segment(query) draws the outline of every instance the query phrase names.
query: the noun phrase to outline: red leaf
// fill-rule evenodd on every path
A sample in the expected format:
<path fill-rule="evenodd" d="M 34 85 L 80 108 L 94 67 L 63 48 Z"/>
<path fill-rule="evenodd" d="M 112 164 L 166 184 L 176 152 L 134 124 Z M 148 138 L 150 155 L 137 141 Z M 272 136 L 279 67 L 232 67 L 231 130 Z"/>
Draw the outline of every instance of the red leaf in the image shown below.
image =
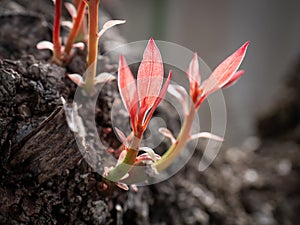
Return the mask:
<path fill-rule="evenodd" d="M 132 125 L 133 129 L 135 126 L 134 125 L 135 117 L 137 113 L 138 109 L 138 99 L 137 92 L 136 81 L 131 72 L 130 68 L 129 68 L 123 55 L 120 55 L 119 67 L 118 72 L 118 85 L 120 93 L 123 103 L 125 106 L 130 115 L 131 120 L 133 127 Z"/>
<path fill-rule="evenodd" d="M 168 87 L 170 83 L 172 76 L 172 71 L 170 71 L 167 79 L 164 85 L 161 90 L 159 95 L 155 100 L 153 104 L 153 106 L 147 116 L 143 125 L 144 127 L 148 127 L 147 126 L 155 110 L 162 100 L 163 100 L 168 89 Z"/>
<path fill-rule="evenodd" d="M 206 95 L 207 95 L 215 91 L 219 88 L 226 86 L 226 84 L 230 82 L 232 78 L 235 74 L 243 59 L 245 55 L 249 42 L 247 42 L 242 46 L 235 52 L 226 59 L 216 68 L 208 79 L 204 82 L 202 86 L 204 90 Z"/>
<path fill-rule="evenodd" d="M 163 65 L 161 55 L 152 37 L 149 41 L 147 46 L 144 52 L 143 59 L 140 65 L 138 72 L 137 86 L 138 88 L 138 94 L 140 102 L 140 113 L 139 117 L 143 120 L 144 116 L 148 110 L 152 107 L 155 101 L 159 95 L 161 87 L 163 80 Z"/>

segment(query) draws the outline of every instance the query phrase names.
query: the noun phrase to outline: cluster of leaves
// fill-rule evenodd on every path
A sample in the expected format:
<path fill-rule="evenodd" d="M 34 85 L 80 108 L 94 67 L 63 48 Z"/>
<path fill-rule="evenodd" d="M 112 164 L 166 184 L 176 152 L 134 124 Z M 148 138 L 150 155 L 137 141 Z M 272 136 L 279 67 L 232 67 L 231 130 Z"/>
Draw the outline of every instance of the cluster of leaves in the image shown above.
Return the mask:
<path fill-rule="evenodd" d="M 190 84 L 189 96 L 183 87 L 178 85 L 171 85 L 172 72 L 170 70 L 167 80 L 162 87 L 164 73 L 162 60 L 160 52 L 152 38 L 151 37 L 145 50 L 142 61 L 139 68 L 136 81 L 132 74 L 123 56 L 120 56 L 118 75 L 118 84 L 123 103 L 129 113 L 132 131 L 131 135 L 127 138 L 120 130 L 116 129 L 119 136 L 123 142 L 124 149 L 120 155 L 117 165 L 114 168 L 106 169 L 104 176 L 108 180 L 116 182 L 121 188 L 126 188 L 125 182 L 130 175 L 132 168 L 141 165 L 150 165 L 154 173 L 158 173 L 171 165 L 181 152 L 187 143 L 191 140 L 199 138 L 210 138 L 222 142 L 222 138 L 207 132 L 203 132 L 196 134 L 191 134 L 192 125 L 194 120 L 195 113 L 208 95 L 221 88 L 229 87 L 237 81 L 244 73 L 244 71 L 237 71 L 245 55 L 249 42 L 247 42 L 235 52 L 221 63 L 212 73 L 209 78 L 201 84 L 201 79 L 197 53 L 195 53 L 186 73 Z M 153 150 L 147 147 L 141 147 L 141 140 L 151 118 L 155 110 L 166 94 L 167 90 L 176 98 L 181 102 L 185 116 L 184 122 L 178 135 L 176 138 L 167 128 L 160 128 L 159 132 L 171 139 L 171 145 L 162 157 L 158 155 Z M 144 151 L 145 153 L 139 155 L 139 151 Z"/>
<path fill-rule="evenodd" d="M 127 189 L 127 187 L 124 183 L 128 177 L 132 176 L 132 170 L 135 166 L 146 165 L 151 168 L 153 173 L 158 173 L 169 167 L 179 155 L 187 143 L 191 140 L 199 138 L 208 138 L 222 141 L 222 138 L 207 132 L 203 132 L 196 134 L 191 134 L 192 125 L 197 111 L 207 96 L 219 89 L 231 86 L 234 83 L 244 74 L 244 71 L 237 71 L 246 53 L 249 42 L 247 42 L 231 55 L 222 62 L 212 73 L 208 79 L 201 83 L 200 69 L 196 52 L 189 65 L 186 73 L 190 84 L 189 95 L 183 87 L 176 85 L 171 85 L 172 70 L 163 85 L 164 74 L 163 63 L 160 51 L 151 37 L 145 50 L 137 75 L 137 79 L 135 79 L 124 57 L 120 55 L 118 74 L 118 85 L 120 94 L 123 102 L 129 114 L 132 133 L 127 137 L 117 127 L 116 130 L 123 143 L 123 150 L 119 156 L 118 162 L 116 166 L 112 168 L 106 168 L 104 176 L 106 180 L 114 182 L 122 188 Z M 92 94 L 94 85 L 99 82 L 107 81 L 114 78 L 112 75 L 105 73 L 96 76 L 98 49 L 98 40 L 106 30 L 118 24 L 126 22 L 122 20 L 112 20 L 105 23 L 102 29 L 98 32 L 98 11 L 100 0 L 74 0 L 74 5 L 70 3 L 65 3 L 65 6 L 69 12 L 72 18 L 72 22 L 61 22 L 61 16 L 62 0 L 54 0 L 55 12 L 52 42 L 42 41 L 36 46 L 40 49 L 49 49 L 53 51 L 53 62 L 62 65 L 66 65 L 70 60 L 73 54 L 75 48 L 84 48 L 87 40 L 88 51 L 87 62 L 87 69 L 85 73 L 85 80 L 81 74 L 68 74 L 69 78 L 85 90 L 88 94 Z M 141 141 L 154 112 L 164 97 L 168 90 L 182 105 L 184 114 L 184 122 L 179 133 L 176 138 L 167 128 L 160 128 L 159 132 L 171 140 L 171 145 L 167 151 L 161 156 L 155 153 L 153 149 L 141 146 Z M 70 28 L 69 36 L 65 41 L 61 42 L 60 31 L 60 25 L 64 25 Z M 86 26 L 86 10 L 88 15 L 88 30 Z M 137 178 L 138 181 L 143 181 L 146 176 L 140 176 L 143 178 Z M 140 155 L 140 151 L 145 152 Z"/>

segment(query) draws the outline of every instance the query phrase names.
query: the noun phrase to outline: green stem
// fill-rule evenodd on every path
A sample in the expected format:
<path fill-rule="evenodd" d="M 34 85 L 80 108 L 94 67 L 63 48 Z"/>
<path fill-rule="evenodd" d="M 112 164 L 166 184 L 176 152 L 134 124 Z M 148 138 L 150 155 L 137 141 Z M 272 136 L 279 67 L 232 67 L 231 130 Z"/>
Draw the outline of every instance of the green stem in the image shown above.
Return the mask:
<path fill-rule="evenodd" d="M 175 143 L 173 143 L 167 151 L 162 157 L 161 159 L 154 163 L 154 165 L 158 172 L 162 171 L 171 165 L 173 162 L 179 155 L 187 143 L 189 139 L 196 110 L 193 104 L 191 104 L 191 107 L 189 113 L 185 118 L 185 120 L 180 132 Z"/>
<path fill-rule="evenodd" d="M 94 81 L 96 74 L 97 63 L 98 49 L 98 9 L 100 1 L 101 0 L 89 0 L 88 3 L 88 17 L 89 15 L 88 22 L 89 35 L 88 42 L 88 50 L 87 65 L 87 69 L 84 88 L 87 92 L 87 93 L 92 94 L 94 85 Z"/>
<path fill-rule="evenodd" d="M 160 172 L 170 166 L 179 155 L 189 140 L 190 134 L 196 111 L 193 103 L 189 112 L 189 113 L 185 118 L 184 123 L 178 136 L 174 144 L 173 143 L 164 155 L 163 155 L 161 159 L 157 161 L 154 165 L 158 172 Z M 128 147 L 126 155 L 123 161 L 112 170 L 109 173 L 105 178 L 106 179 L 111 181 L 116 182 L 123 178 L 128 172 L 132 170 L 136 158 L 138 154 L 138 150 L 137 150 L 140 145 L 141 138 L 134 137 L 132 142 L 130 146 Z M 136 178 L 140 182 L 146 178 Z"/>
<path fill-rule="evenodd" d="M 121 163 L 111 170 L 105 178 L 106 179 L 111 181 L 116 182 L 123 178 L 132 168 L 138 155 L 140 145 L 141 141 L 141 138 L 135 137 L 133 137 L 133 139 L 130 145 L 126 150 L 126 155 L 124 159 Z"/>

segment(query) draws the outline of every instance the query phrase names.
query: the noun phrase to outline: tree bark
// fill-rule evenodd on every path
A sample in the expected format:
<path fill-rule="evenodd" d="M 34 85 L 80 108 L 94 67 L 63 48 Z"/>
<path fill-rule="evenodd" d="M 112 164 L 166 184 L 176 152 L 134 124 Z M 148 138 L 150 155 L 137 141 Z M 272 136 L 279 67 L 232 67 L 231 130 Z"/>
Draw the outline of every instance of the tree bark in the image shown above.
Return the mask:
<path fill-rule="evenodd" d="M 66 121 L 63 109 L 62 107 L 58 107 L 34 130 L 28 135 L 11 151 L 16 153 L 11 155 L 9 165 L 10 169 L 19 173 L 30 173 L 37 178 L 38 183 L 41 183 L 51 178 L 55 175 L 59 175 L 66 169 L 72 169 L 79 161 L 82 157 L 76 145 L 74 135 L 70 130 Z"/>

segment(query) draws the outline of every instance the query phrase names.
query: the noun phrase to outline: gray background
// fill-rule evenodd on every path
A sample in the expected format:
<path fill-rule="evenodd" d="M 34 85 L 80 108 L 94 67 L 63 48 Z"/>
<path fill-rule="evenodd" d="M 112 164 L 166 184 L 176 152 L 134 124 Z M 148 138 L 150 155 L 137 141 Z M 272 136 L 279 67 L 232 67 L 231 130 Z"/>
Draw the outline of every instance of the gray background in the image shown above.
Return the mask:
<path fill-rule="evenodd" d="M 286 80 L 284 76 L 294 64 L 300 55 L 300 1 L 294 0 L 285 1 L 275 0 L 254 0 L 250 1 L 236 0 L 217 1 L 191 0 L 102 0 L 102 6 L 114 9 L 115 17 L 128 20 L 125 25 L 120 26 L 121 32 L 129 42 L 147 39 L 152 36 L 156 39 L 173 42 L 198 52 L 199 55 L 212 69 L 226 57 L 246 41 L 250 40 L 250 47 L 241 68 L 247 71 L 245 76 L 233 87 L 224 91 L 228 115 L 228 127 L 226 133 L 227 145 L 240 145 L 248 135 L 255 135 L 255 118 L 257 114 L 265 110 L 280 94 L 280 84 Z"/>

